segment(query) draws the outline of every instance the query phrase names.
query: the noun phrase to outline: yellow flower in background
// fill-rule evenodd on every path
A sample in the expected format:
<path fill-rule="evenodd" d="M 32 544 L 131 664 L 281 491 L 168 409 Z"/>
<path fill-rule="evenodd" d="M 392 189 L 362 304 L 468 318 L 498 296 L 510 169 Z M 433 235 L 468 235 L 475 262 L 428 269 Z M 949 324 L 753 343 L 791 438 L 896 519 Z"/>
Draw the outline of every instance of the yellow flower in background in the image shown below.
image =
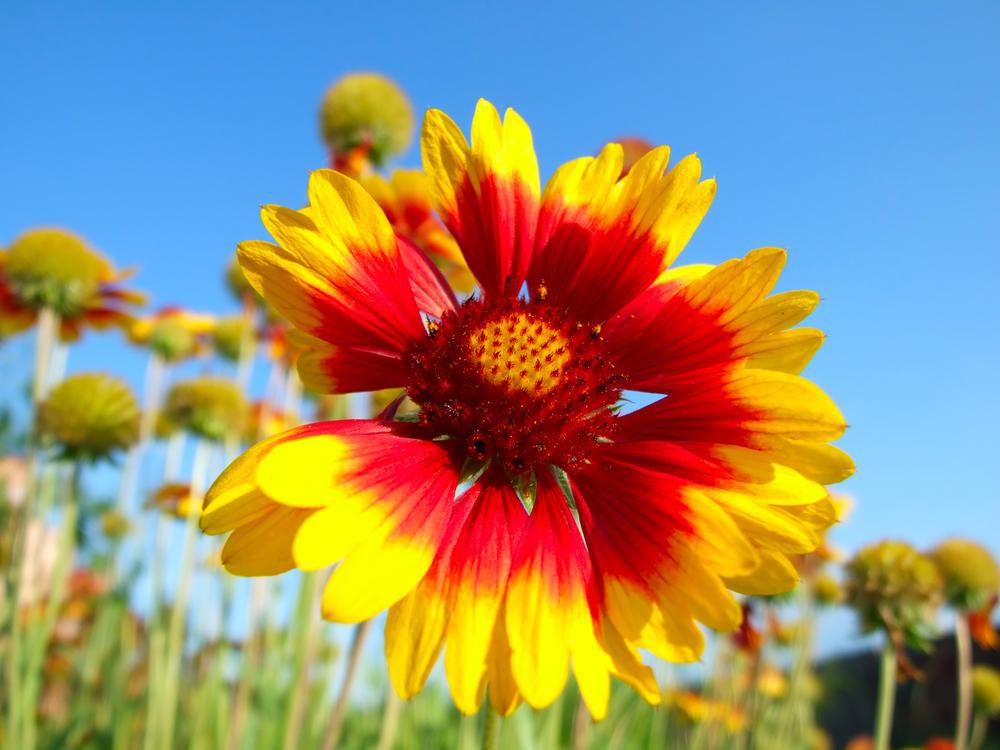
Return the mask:
<path fill-rule="evenodd" d="M 841 603 L 844 597 L 844 592 L 838 580 L 832 576 L 824 573 L 817 576 L 813 584 L 816 599 L 819 604 L 823 606 L 830 606 Z"/>
<path fill-rule="evenodd" d="M 988 549 L 973 540 L 953 538 L 942 542 L 929 553 L 931 558 L 937 566 L 944 580 L 946 600 L 954 607 L 962 612 L 981 609 L 1000 591 L 1000 566 Z"/>
<path fill-rule="evenodd" d="M 786 259 L 784 251 L 767 247 L 714 267 L 672 265 L 713 201 L 715 181 L 702 181 L 698 158 L 688 156 L 668 172 L 669 149 L 653 148 L 620 180 L 624 154 L 618 144 L 560 167 L 542 190 L 529 128 L 517 114 L 480 102 L 473 119 L 471 144 L 446 114 L 431 110 L 425 119 L 421 150 L 435 208 L 478 282 L 477 293 L 460 302 L 425 251 L 399 239 L 390 219 L 360 183 L 332 170 L 312 173 L 305 210 L 265 205 L 261 218 L 277 243 L 243 242 L 238 253 L 247 280 L 295 328 L 288 336 L 304 349 L 297 366 L 305 386 L 321 394 L 401 388 L 420 409 L 417 418 L 399 419 L 391 407 L 383 418 L 308 424 L 259 443 L 234 462 L 210 489 L 200 524 L 208 534 L 230 533 L 223 550 L 224 566 L 238 575 L 272 575 L 292 569 L 321 570 L 341 561 L 327 582 L 320 607 L 327 620 L 359 623 L 389 607 L 385 645 L 393 685 L 407 699 L 421 689 L 441 653 L 453 699 L 463 713 L 476 713 L 487 691 L 495 710 L 508 715 L 522 700 L 539 709 L 557 699 L 571 671 L 593 716 L 605 716 L 614 675 L 654 704 L 660 690 L 640 651 L 676 662 L 698 661 L 705 644 L 699 623 L 724 632 L 737 629 L 743 612 L 732 592 L 765 596 L 793 588 L 799 577 L 788 556 L 813 552 L 837 515 L 825 485 L 842 480 L 854 470 L 850 458 L 829 444 L 843 433 L 846 422 L 829 397 L 799 374 L 823 342 L 817 329 L 795 327 L 819 302 L 813 291 L 772 293 Z M 621 415 L 622 395 L 631 389 L 658 395 L 649 406 Z"/>
<path fill-rule="evenodd" d="M 65 457 L 95 460 L 110 457 L 113 453 L 130 447 L 138 438 L 140 411 L 135 397 L 124 381 L 102 373 L 84 373 L 71 376 L 54 387 L 39 407 L 37 417 L 37 429 L 42 438 L 58 446 Z"/>
<path fill-rule="evenodd" d="M 132 319 L 128 329 L 128 338 L 135 344 L 147 347 L 158 354 L 167 362 L 175 363 L 199 354 L 205 351 L 207 341 L 216 326 L 215 318 L 210 315 L 191 312 L 176 306 L 168 306 L 148 316 Z"/>
<path fill-rule="evenodd" d="M 768 665 L 762 671 L 757 680 L 757 690 L 763 695 L 773 699 L 781 698 L 787 694 L 789 685 L 788 680 L 783 672 L 773 665 Z"/>
<path fill-rule="evenodd" d="M 220 441 L 230 437 L 240 438 L 244 434 L 249 414 L 249 407 L 239 388 L 228 379 L 215 377 L 200 377 L 176 382 L 167 393 L 162 407 L 160 431 L 169 433 L 173 429 L 180 429 L 207 440 Z"/>
<path fill-rule="evenodd" d="M 143 294 L 123 289 L 116 284 L 128 275 L 116 272 L 111 263 L 76 235 L 63 229 L 43 228 L 30 230 L 21 235 L 4 251 L 0 251 L 0 337 L 13 335 L 31 327 L 42 307 L 50 309 L 60 318 L 60 337 L 67 341 L 78 339 L 85 327 L 101 329 L 128 322 L 128 307 L 144 304 Z"/>
<path fill-rule="evenodd" d="M 1000 716 L 1000 671 L 989 666 L 981 665 L 972 668 L 973 701 L 976 711 L 988 717 Z"/>
<path fill-rule="evenodd" d="M 368 165 L 381 166 L 390 158 L 404 151 L 412 140 L 414 121 L 412 106 L 403 90 L 390 79 L 376 73 L 353 73 L 344 76 L 334 83 L 325 95 L 320 110 L 321 132 L 332 154 L 332 166 L 340 171 L 356 176 L 368 171 Z"/>

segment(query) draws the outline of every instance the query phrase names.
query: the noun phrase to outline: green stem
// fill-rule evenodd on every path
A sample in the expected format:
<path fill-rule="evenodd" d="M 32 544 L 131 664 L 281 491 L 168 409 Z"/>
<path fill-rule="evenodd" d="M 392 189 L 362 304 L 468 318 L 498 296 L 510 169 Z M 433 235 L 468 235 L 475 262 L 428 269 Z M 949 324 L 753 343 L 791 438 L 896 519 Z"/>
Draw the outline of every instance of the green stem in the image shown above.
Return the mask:
<path fill-rule="evenodd" d="M 294 633 L 293 651 L 294 657 L 291 695 L 286 707 L 282 747 L 286 750 L 293 750 L 299 745 L 303 721 L 308 701 L 310 670 L 314 659 L 320 633 L 319 628 L 320 622 L 315 610 L 315 604 L 319 591 L 320 576 L 316 574 L 303 574 L 300 583 L 300 589 L 295 615 L 296 627 Z"/>
<path fill-rule="evenodd" d="M 22 708 L 27 709 L 21 718 L 23 722 L 22 747 L 29 750 L 35 747 L 37 726 L 36 721 L 37 705 L 41 687 L 42 669 L 47 649 L 52 636 L 65 595 L 71 571 L 75 544 L 77 519 L 79 514 L 79 494 L 82 463 L 78 461 L 73 465 L 68 496 L 64 505 L 61 534 L 51 587 L 46 602 L 41 626 L 30 633 L 28 646 L 24 701 Z"/>
<path fill-rule="evenodd" d="M 375 750 L 392 750 L 395 744 L 399 726 L 403 702 L 390 683 L 386 687 L 386 699 L 378 741 Z"/>
<path fill-rule="evenodd" d="M 956 612 L 955 632 L 957 660 L 958 704 L 958 710 L 955 739 L 955 750 L 966 750 L 968 746 L 968 741 L 972 715 L 972 649 L 968 618 L 966 612 Z"/>
<path fill-rule="evenodd" d="M 166 671 L 161 704 L 160 743 L 161 750 L 169 750 L 173 747 L 183 654 L 186 614 L 194 569 L 199 514 L 196 509 L 201 505 L 195 500 L 203 494 L 210 446 L 205 440 L 199 440 L 196 445 L 192 470 L 191 488 L 192 506 L 185 522 L 185 534 L 181 562 L 180 576 L 171 609 L 166 642 Z"/>
<path fill-rule="evenodd" d="M 976 713 L 972 725 L 972 729 L 969 744 L 969 750 L 981 750 L 985 741 L 988 729 L 989 719 L 987 716 L 981 713 Z"/>
<path fill-rule="evenodd" d="M 483 727 L 482 743 L 481 746 L 482 750 L 497 750 L 501 727 L 501 717 L 493 710 L 491 706 L 487 706 L 485 719 Z"/>
<path fill-rule="evenodd" d="M 373 625 L 373 621 L 369 620 L 356 625 L 353 632 L 343 679 L 334 707 L 330 722 L 323 740 L 322 750 L 332 750 L 336 747 L 350 695 L 351 686 L 357 671 L 361 656 L 364 642 Z"/>
<path fill-rule="evenodd" d="M 897 655 L 895 646 L 891 638 L 887 637 L 881 655 L 879 688 L 875 729 L 875 743 L 874 750 L 889 750 L 889 745 L 892 727 L 896 683 L 897 677 Z"/>

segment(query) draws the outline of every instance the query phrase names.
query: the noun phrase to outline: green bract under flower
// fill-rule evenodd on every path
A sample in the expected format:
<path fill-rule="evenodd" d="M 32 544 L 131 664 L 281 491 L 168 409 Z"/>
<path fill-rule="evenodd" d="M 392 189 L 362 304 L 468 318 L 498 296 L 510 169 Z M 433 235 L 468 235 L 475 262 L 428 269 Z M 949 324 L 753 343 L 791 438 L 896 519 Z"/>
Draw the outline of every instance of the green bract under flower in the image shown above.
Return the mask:
<path fill-rule="evenodd" d="M 64 230 L 54 229 L 36 229 L 24 233 L 9 246 L 5 260 L 5 272 L 9 286 L 22 305 L 36 309 L 51 308 L 62 318 L 75 318 L 98 291 L 108 271 L 107 262 L 76 235 Z"/>
<path fill-rule="evenodd" d="M 335 154 L 345 154 L 360 147 L 368 148 L 367 159 L 378 167 L 388 158 L 403 151 L 410 143 L 414 127 L 414 118 L 411 104 L 403 91 L 389 79 L 373 73 L 358 73 L 344 76 L 329 89 L 321 106 L 321 126 L 324 139 Z"/>
<path fill-rule="evenodd" d="M 123 381 L 102 373 L 84 373 L 70 377 L 55 387 L 38 408 L 38 430 L 42 438 L 59 446 L 66 457 L 95 460 L 108 457 L 115 451 L 127 448 L 138 439 L 140 412 L 135 396 Z"/>
<path fill-rule="evenodd" d="M 941 599 L 943 586 L 941 576 L 933 561 L 905 542 L 895 541 L 884 541 L 863 547 L 847 565 L 847 600 L 858 613 L 863 629 L 867 631 L 882 629 L 901 635 L 911 645 L 926 649 L 933 622 L 933 614 Z"/>
<path fill-rule="evenodd" d="M 977 712 L 989 717 L 1000 715 L 1000 671 L 988 666 L 978 666 L 972 669 L 973 702 Z"/>
<path fill-rule="evenodd" d="M 172 387 L 164 402 L 159 429 L 163 431 L 182 429 L 205 439 L 220 441 L 231 435 L 241 436 L 248 417 L 248 406 L 239 389 L 230 381 L 222 378 L 204 377 L 178 382 Z"/>
<path fill-rule="evenodd" d="M 1000 566 L 988 550 L 974 541 L 963 539 L 948 539 L 938 545 L 930 554 L 941 573 L 945 587 L 945 595 L 949 603 L 960 610 L 974 610 L 983 607 L 1000 588 Z"/>

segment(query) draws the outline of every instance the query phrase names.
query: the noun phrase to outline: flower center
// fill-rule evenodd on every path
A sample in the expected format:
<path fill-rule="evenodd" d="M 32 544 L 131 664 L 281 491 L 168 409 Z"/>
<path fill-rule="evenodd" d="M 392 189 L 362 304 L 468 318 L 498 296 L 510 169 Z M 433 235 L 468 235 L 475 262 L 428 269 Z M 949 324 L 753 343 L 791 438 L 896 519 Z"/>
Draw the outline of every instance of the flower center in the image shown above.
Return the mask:
<path fill-rule="evenodd" d="M 458 311 L 446 314 L 440 323 L 429 324 L 429 337 L 407 351 L 408 394 L 421 408 L 421 421 L 438 433 L 463 442 L 471 459 L 498 459 L 512 474 L 521 474 L 547 463 L 569 470 L 585 461 L 596 444 L 610 439 L 614 425 L 612 408 L 621 396 L 614 369 L 605 357 L 599 327 L 586 326 L 544 302 L 508 298 L 499 301 L 467 300 Z"/>
<path fill-rule="evenodd" d="M 561 377 L 571 358 L 571 342 L 557 329 L 541 318 L 533 317 L 529 312 L 513 312 L 486 323 L 469 336 L 470 361 L 478 365 L 482 376 L 490 383 L 541 395 L 549 392 L 561 385 Z"/>

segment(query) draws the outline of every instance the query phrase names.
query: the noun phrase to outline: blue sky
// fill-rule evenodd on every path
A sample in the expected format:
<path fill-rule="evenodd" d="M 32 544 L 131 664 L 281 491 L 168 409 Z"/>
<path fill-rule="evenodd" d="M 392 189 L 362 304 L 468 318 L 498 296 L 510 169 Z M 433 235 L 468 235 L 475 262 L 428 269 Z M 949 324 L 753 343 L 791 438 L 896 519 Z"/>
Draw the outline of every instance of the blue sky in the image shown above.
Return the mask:
<path fill-rule="evenodd" d="M 890 534 L 926 545 L 951 532 L 976 536 L 1000 550 L 1000 504 L 993 474 L 1000 417 L 996 289 L 1000 276 L 1000 128 L 998 3 L 646 3 L 612 3 L 297 3 L 155 4 L 10 4 L 0 31 L 0 245 L 34 224 L 60 224 L 77 230 L 122 265 L 138 265 L 136 284 L 150 292 L 155 304 L 177 303 L 214 312 L 233 309 L 220 277 L 236 241 L 264 236 L 256 214 L 259 203 L 302 203 L 308 170 L 325 164 L 314 113 L 325 86 L 344 72 L 369 68 L 398 79 L 420 110 L 438 106 L 466 128 L 478 96 L 515 108 L 531 123 L 543 173 L 623 133 L 671 144 L 679 156 L 696 150 L 720 188 L 712 211 L 684 255 L 687 262 L 717 262 L 767 244 L 790 248 L 783 288 L 817 288 L 825 300 L 813 320 L 830 338 L 807 372 L 836 398 L 853 426 L 842 442 L 860 468 L 845 488 L 858 498 L 856 513 L 836 536 L 848 548 Z M 113 366 L 138 385 L 144 358 L 110 335 L 90 337 L 70 355 L 72 370 Z M 5 380 L 27 368 L 28 341 L 0 353 Z M 416 148 L 400 161 L 415 166 Z"/>

